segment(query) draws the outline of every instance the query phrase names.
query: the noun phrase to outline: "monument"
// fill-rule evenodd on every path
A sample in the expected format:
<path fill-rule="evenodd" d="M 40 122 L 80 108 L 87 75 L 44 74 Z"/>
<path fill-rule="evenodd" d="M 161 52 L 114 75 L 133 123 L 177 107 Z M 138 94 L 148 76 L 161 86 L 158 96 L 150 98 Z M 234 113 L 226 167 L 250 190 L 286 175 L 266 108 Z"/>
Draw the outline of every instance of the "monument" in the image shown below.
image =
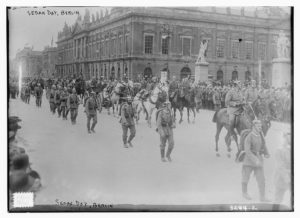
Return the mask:
<path fill-rule="evenodd" d="M 208 65 L 209 65 L 205 58 L 205 53 L 207 48 L 208 42 L 207 40 L 202 40 L 200 44 L 199 54 L 197 60 L 196 59 L 195 74 L 195 83 L 198 83 L 199 81 L 204 82 L 208 80 Z"/>
<path fill-rule="evenodd" d="M 277 87 L 284 87 L 291 84 L 291 66 L 290 53 L 288 48 L 290 45 L 289 39 L 286 37 L 283 31 L 280 31 L 279 36 L 277 42 L 277 58 L 273 59 L 272 64 L 272 86 Z"/>

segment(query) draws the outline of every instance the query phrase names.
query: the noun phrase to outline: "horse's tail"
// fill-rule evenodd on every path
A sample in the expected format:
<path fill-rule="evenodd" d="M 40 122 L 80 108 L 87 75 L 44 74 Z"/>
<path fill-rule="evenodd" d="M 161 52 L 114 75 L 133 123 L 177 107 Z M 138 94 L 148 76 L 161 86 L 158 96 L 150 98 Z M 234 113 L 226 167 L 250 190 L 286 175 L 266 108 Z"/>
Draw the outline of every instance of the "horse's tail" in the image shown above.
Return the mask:
<path fill-rule="evenodd" d="M 219 111 L 218 109 L 214 114 L 212 121 L 212 122 L 216 123 L 217 121 L 217 115 Z"/>

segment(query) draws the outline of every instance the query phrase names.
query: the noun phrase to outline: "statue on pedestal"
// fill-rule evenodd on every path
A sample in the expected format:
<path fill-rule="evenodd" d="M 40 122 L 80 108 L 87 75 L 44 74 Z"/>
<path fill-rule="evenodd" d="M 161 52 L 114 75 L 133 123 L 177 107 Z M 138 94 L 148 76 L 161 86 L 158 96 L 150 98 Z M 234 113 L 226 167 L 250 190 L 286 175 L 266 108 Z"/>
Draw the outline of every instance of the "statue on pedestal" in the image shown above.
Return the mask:
<path fill-rule="evenodd" d="M 205 53 L 207 48 L 208 42 L 207 40 L 202 40 L 200 44 L 199 54 L 197 59 L 196 63 L 201 63 L 206 62 L 205 57 Z"/>
<path fill-rule="evenodd" d="M 277 42 L 277 52 L 278 58 L 288 58 L 289 56 L 288 48 L 289 44 L 289 40 L 285 35 L 283 31 L 280 31 L 279 36 Z"/>

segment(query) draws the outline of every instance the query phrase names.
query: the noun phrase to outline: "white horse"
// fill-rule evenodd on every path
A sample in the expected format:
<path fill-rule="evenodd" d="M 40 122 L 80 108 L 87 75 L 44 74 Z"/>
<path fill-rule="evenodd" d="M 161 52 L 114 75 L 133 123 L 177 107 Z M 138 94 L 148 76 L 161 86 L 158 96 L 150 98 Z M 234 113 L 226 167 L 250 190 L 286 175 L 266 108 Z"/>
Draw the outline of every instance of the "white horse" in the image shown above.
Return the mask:
<path fill-rule="evenodd" d="M 153 90 L 150 95 L 144 103 L 143 101 L 143 104 L 145 108 L 147 115 L 147 119 L 148 125 L 151 129 L 152 112 L 153 114 L 154 109 L 156 109 L 156 104 L 158 100 L 159 95 L 160 93 L 166 91 L 164 92 L 168 93 L 168 87 L 166 85 L 158 84 Z M 168 101 L 168 96 L 167 99 Z"/>

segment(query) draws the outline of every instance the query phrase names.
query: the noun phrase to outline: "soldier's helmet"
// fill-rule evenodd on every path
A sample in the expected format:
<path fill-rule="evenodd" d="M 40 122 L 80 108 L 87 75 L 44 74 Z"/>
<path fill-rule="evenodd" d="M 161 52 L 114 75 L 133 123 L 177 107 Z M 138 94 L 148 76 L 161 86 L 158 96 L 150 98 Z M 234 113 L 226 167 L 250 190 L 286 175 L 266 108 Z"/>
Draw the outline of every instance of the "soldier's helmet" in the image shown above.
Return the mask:
<path fill-rule="evenodd" d="M 52 89 L 56 89 L 56 86 L 54 85 L 52 85 Z"/>
<path fill-rule="evenodd" d="M 95 95 L 96 93 L 92 90 L 90 93 L 91 95 Z"/>

